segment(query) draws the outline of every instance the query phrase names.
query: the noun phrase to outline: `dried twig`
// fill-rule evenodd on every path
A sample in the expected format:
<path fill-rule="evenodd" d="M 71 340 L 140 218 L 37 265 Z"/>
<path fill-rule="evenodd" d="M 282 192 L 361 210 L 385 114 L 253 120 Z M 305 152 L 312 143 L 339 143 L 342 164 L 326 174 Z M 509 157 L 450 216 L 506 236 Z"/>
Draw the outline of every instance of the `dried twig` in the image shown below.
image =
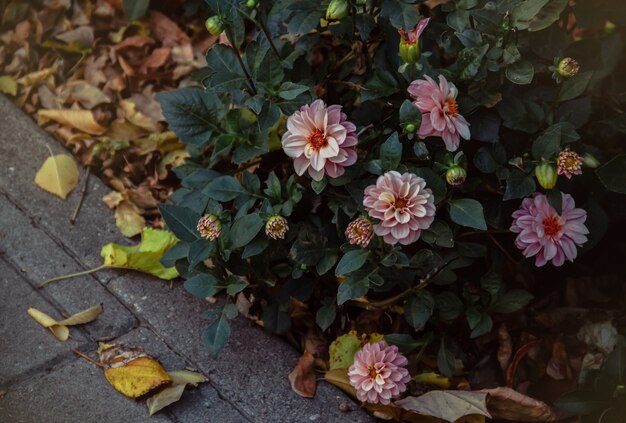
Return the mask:
<path fill-rule="evenodd" d="M 82 205 L 87 192 L 89 177 L 90 177 L 90 173 L 89 169 L 86 167 L 84 167 L 86 175 L 84 181 L 83 186 L 81 190 L 79 201 L 71 217 L 70 218 L 70 222 L 72 225 L 74 224 Z"/>

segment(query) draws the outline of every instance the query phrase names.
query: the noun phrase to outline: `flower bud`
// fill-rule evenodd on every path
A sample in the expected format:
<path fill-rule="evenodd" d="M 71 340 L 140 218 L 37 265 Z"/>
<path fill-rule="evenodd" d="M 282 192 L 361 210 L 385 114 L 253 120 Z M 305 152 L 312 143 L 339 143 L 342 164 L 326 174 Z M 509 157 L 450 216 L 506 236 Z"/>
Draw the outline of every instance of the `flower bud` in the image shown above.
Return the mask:
<path fill-rule="evenodd" d="M 361 216 L 350 223 L 346 229 L 345 234 L 348 239 L 349 243 L 353 245 L 358 245 L 364 248 L 367 247 L 374 233 L 373 230 L 373 226 L 370 220 L 365 217 Z"/>
<path fill-rule="evenodd" d="M 401 37 L 399 48 L 399 54 L 403 61 L 408 64 L 412 64 L 416 63 L 419 59 L 421 55 L 421 51 L 420 49 L 419 42 L 412 44 L 406 43 L 403 37 Z"/>
<path fill-rule="evenodd" d="M 247 8 L 252 9 L 256 7 L 258 3 L 258 1 L 256 0 L 247 0 L 245 4 Z"/>
<path fill-rule="evenodd" d="M 547 162 L 543 162 L 535 167 L 535 175 L 540 185 L 545 189 L 552 189 L 556 184 L 558 176 L 557 172 L 557 168 L 552 164 Z"/>
<path fill-rule="evenodd" d="M 453 165 L 446 170 L 445 176 L 448 183 L 453 186 L 461 185 L 465 182 L 467 174 L 466 170 L 461 166 L 457 165 Z"/>
<path fill-rule="evenodd" d="M 582 173 L 581 166 L 584 160 L 578 154 L 566 148 L 558 154 L 557 161 L 558 173 L 559 175 L 563 174 L 569 179 L 574 175 L 579 175 Z"/>
<path fill-rule="evenodd" d="M 349 2 L 346 0 L 332 0 L 328 6 L 326 13 L 326 21 L 333 21 L 340 20 L 348 15 L 349 11 Z"/>
<path fill-rule="evenodd" d="M 567 57 L 562 59 L 558 62 L 557 69 L 558 74 L 563 77 L 573 77 L 578 73 L 579 69 L 579 65 L 577 61 L 569 57 Z"/>
<path fill-rule="evenodd" d="M 267 236 L 275 240 L 278 239 L 284 239 L 287 231 L 289 230 L 288 222 L 284 217 L 277 215 L 270 217 L 265 226 L 265 231 Z"/>
<path fill-rule="evenodd" d="M 201 237 L 212 241 L 218 238 L 221 233 L 222 226 L 221 223 L 216 215 L 210 214 L 211 215 L 206 215 L 199 220 L 197 224 L 197 229 L 201 236 Z"/>
<path fill-rule="evenodd" d="M 411 134 L 415 133 L 415 132 L 417 129 L 416 125 L 412 123 L 406 123 L 404 127 L 405 132 Z"/>
<path fill-rule="evenodd" d="M 594 156 L 590 153 L 585 153 L 582 157 L 582 163 L 585 167 L 594 169 L 600 166 L 600 161 Z"/>
<path fill-rule="evenodd" d="M 209 33 L 214 36 L 218 36 L 222 33 L 224 25 L 222 18 L 216 15 L 215 15 L 208 18 L 205 22 L 205 26 Z"/>

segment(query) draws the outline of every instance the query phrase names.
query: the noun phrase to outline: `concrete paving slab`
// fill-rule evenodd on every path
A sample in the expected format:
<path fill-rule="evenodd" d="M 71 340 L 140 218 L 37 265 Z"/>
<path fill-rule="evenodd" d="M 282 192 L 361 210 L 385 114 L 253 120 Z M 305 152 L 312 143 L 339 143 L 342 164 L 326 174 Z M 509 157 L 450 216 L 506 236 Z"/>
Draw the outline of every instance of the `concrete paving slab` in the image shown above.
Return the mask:
<path fill-rule="evenodd" d="M 291 390 L 287 377 L 298 359 L 298 353 L 281 339 L 262 331 L 246 318 L 237 318 L 232 323 L 231 340 L 217 360 L 209 357 L 201 341 L 202 333 L 208 322 L 200 317 L 201 313 L 211 307 L 210 303 L 189 295 L 179 283 L 172 288 L 161 281 L 138 274 L 131 274 L 111 280 L 107 287 L 147 322 L 157 330 L 167 343 L 183 353 L 195 365 L 209 376 L 212 384 L 225 398 L 234 403 L 251 420 L 257 422 L 306 422 L 310 421 L 331 422 L 370 422 L 376 421 L 360 408 L 346 415 L 339 410 L 340 403 L 350 403 L 353 409 L 357 408 L 347 396 L 331 385 L 320 381 L 315 399 L 303 399 Z"/>
<path fill-rule="evenodd" d="M 56 276 L 83 270 L 81 266 L 42 230 L 32 226 L 28 217 L 4 196 L 0 193 L 0 215 L 4 222 L 11 222 L 11 225 L 0 224 L 0 250 L 4 252 L 5 258 L 19 268 L 24 276 L 35 286 L 45 279 Z M 40 290 L 43 295 L 50 299 L 69 315 L 101 303 L 104 305 L 104 312 L 97 320 L 85 326 L 86 331 L 95 338 L 106 337 L 115 337 L 125 333 L 138 324 L 137 318 L 95 279 L 89 275 L 53 283 Z"/>
<path fill-rule="evenodd" d="M 4 260 L 0 258 L 0 292 L 4 293 L 0 297 L 0 387 L 7 386 L 13 382 L 54 366 L 71 356 L 70 348 L 78 343 L 74 341 L 60 342 L 49 332 L 34 321 L 27 313 L 28 308 L 33 307 L 41 311 L 51 314 L 55 313 L 53 305 L 49 303 L 38 293 Z M 74 331 L 78 337 L 82 337 L 79 331 Z"/>
<path fill-rule="evenodd" d="M 63 243 L 71 254 L 88 268 L 96 267 L 103 263 L 99 254 L 101 247 L 110 242 L 120 242 L 124 239 L 116 228 L 113 212 L 106 208 L 100 198 L 111 191 L 97 177 L 90 177 L 89 187 L 80 212 L 74 225 L 69 224 L 69 220 L 80 198 L 81 184 L 85 175 L 82 171 L 78 187 L 71 193 L 67 200 L 63 200 L 38 188 L 34 182 L 35 175 L 42 164 L 50 155 L 48 147 L 56 154 L 67 153 L 65 149 L 8 99 L 0 94 L 0 109 L 2 113 L 0 120 L 0 192 L 3 192 L 40 226 Z M 101 272 L 95 276 L 102 281 L 108 280 L 115 273 Z"/>

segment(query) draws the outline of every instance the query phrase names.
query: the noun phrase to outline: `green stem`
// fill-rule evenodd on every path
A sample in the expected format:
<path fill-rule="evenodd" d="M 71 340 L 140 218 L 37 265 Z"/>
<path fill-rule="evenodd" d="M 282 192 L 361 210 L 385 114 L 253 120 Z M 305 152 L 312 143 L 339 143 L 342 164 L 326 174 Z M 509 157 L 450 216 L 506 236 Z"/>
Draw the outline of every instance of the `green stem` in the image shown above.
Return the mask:
<path fill-rule="evenodd" d="M 63 275 L 48 279 L 40 283 L 36 288 L 41 288 L 50 283 L 66 279 L 87 275 L 102 270 L 109 268 L 113 268 L 116 266 L 106 265 L 106 264 L 95 268 L 79 272 Z"/>
<path fill-rule="evenodd" d="M 237 49 L 235 41 L 231 29 L 226 30 L 227 37 L 231 43 L 231 47 L 234 51 L 238 60 L 238 62 L 248 82 L 251 91 L 253 95 L 257 95 L 257 90 L 253 80 L 244 63 L 238 48 Z"/>

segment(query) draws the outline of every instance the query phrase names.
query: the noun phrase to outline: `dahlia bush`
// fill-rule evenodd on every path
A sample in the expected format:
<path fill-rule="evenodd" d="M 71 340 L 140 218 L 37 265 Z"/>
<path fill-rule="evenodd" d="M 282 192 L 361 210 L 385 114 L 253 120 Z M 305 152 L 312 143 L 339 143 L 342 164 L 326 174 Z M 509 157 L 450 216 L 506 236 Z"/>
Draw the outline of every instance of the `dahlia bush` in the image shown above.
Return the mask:
<path fill-rule="evenodd" d="M 257 0 L 207 0 L 207 28 L 218 37 L 206 55 L 207 67 L 196 73 L 197 85 L 158 94 L 169 128 L 185 142 L 190 156 L 176 171 L 182 187 L 160 208 L 165 224 L 181 241 L 162 258 L 165 266 L 175 265 L 193 296 L 218 298 L 221 308 L 207 313 L 206 346 L 215 355 L 228 343 L 229 321 L 240 311 L 273 333 L 288 335 L 313 353 L 321 370 L 341 368 L 360 401 L 387 404 L 411 391 L 411 373 L 424 367 L 450 377 L 474 365 L 495 327 L 511 313 L 522 313 L 537 294 L 534 288 L 546 268 L 555 282 L 575 265 L 586 269 L 586 255 L 600 243 L 615 212 L 610 208 L 626 193 L 624 145 L 615 142 L 624 131 L 624 118 L 619 105 L 625 85 L 618 77 L 622 47 L 618 23 L 590 1 L 502 0 L 415 1 L 411 0 Z M 354 334 L 358 348 L 340 360 L 326 349 L 309 350 L 350 332 L 383 335 L 371 343 Z"/>

